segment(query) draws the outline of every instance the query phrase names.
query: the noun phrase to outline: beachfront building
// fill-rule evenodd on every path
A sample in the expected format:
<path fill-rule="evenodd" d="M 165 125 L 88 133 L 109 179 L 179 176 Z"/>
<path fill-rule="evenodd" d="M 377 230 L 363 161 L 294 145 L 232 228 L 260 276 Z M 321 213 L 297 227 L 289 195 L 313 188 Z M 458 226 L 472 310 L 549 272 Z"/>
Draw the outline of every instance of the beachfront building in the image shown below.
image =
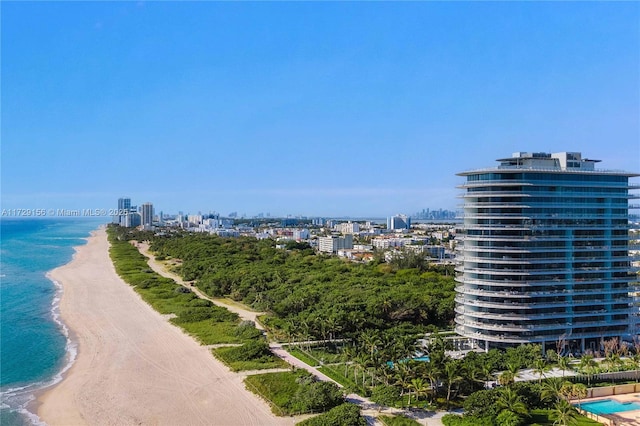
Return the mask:
<path fill-rule="evenodd" d="M 632 293 L 638 284 L 629 255 L 629 199 L 639 197 L 629 191 L 639 187 L 629 183 L 629 178 L 639 176 L 635 173 L 595 169 L 596 160 L 585 159 L 577 152 L 556 153 L 515 153 L 512 157 L 498 160 L 499 166 L 459 173 L 467 181 L 459 187 L 465 191 L 463 195 L 464 221 L 457 234 L 456 331 L 484 349 L 527 343 L 540 343 L 545 348 L 579 351 L 600 349 L 601 340 L 615 337 L 626 339 L 637 332 L 634 319 L 638 308 L 633 306 Z"/>
<path fill-rule="evenodd" d="M 150 229 L 153 225 L 153 219 L 154 215 L 153 204 L 149 202 L 142 204 L 140 210 L 141 221 L 141 225 L 146 229 Z"/>
<path fill-rule="evenodd" d="M 128 197 L 122 197 L 117 199 L 118 207 L 116 214 L 113 217 L 112 222 L 119 225 L 123 227 L 135 227 L 140 226 L 141 222 L 141 217 L 137 210 L 137 207 L 131 205 L 131 199 Z"/>
<path fill-rule="evenodd" d="M 118 199 L 118 210 L 119 214 L 121 214 L 126 211 L 128 213 L 131 208 L 131 199 L 128 197 L 123 197 Z"/>
<path fill-rule="evenodd" d="M 141 215 L 137 212 L 132 210 L 125 214 L 120 216 L 120 220 L 119 225 L 123 227 L 128 227 L 132 228 L 137 227 L 141 225 Z"/>

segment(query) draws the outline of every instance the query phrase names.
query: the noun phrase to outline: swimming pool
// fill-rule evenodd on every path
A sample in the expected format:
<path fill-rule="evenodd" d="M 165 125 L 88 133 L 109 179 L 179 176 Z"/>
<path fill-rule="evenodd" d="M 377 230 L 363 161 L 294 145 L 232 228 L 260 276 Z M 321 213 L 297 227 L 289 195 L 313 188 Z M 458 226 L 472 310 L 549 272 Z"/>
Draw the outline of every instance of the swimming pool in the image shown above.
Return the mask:
<path fill-rule="evenodd" d="M 421 357 L 403 359 L 398 361 L 398 363 L 404 363 L 409 361 L 428 362 L 431 360 L 428 356 L 419 356 Z M 393 361 L 388 361 L 386 364 L 393 369 L 394 363 Z"/>
<path fill-rule="evenodd" d="M 602 400 L 584 403 L 580 404 L 580 408 L 581 408 L 594 414 L 611 414 L 628 411 L 636 410 L 640 410 L 640 403 L 634 402 L 628 402 L 622 403 L 618 401 L 610 399 L 605 399 L 607 400 Z"/>

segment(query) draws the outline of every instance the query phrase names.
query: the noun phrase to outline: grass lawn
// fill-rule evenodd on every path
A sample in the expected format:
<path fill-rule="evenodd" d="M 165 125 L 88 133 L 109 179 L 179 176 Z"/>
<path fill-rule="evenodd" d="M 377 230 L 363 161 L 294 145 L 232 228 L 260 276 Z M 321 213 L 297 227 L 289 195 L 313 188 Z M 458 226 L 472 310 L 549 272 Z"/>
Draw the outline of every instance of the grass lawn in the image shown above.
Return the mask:
<path fill-rule="evenodd" d="M 206 345 L 230 343 L 243 343 L 245 340 L 235 334 L 235 330 L 237 329 L 237 324 L 225 322 L 218 322 L 208 319 L 203 321 L 175 324 L 182 328 L 190 335 L 198 339 L 202 344 Z"/>
<path fill-rule="evenodd" d="M 552 410 L 531 410 L 531 426 L 552 426 L 554 422 Z M 576 422 L 572 426 L 598 426 L 602 424 L 586 417 L 581 415 L 579 415 Z"/>
<path fill-rule="evenodd" d="M 267 401 L 271 406 L 274 413 L 281 416 L 288 415 L 288 404 L 297 392 L 299 385 L 296 380 L 300 375 L 295 372 L 281 372 L 277 373 L 271 373 L 249 376 L 245 378 L 245 382 L 247 389 L 257 394 Z"/>
<path fill-rule="evenodd" d="M 345 377 L 338 369 L 344 368 L 338 365 L 339 366 L 334 366 L 330 367 L 326 366 L 319 367 L 318 370 L 327 376 L 344 386 L 353 389 L 360 389 L 360 387 L 353 382 L 350 378 Z"/>
<path fill-rule="evenodd" d="M 307 353 L 296 347 L 289 346 L 285 349 L 292 355 L 308 365 L 316 367 L 321 364 L 315 359 L 309 356 Z"/>
<path fill-rule="evenodd" d="M 263 356 L 257 359 L 245 360 L 237 360 L 238 354 L 244 350 L 242 346 L 238 347 L 224 347 L 213 349 L 212 351 L 215 357 L 219 359 L 233 371 L 261 370 L 275 368 L 288 368 L 289 364 L 274 355 L 268 356 L 269 355 Z"/>

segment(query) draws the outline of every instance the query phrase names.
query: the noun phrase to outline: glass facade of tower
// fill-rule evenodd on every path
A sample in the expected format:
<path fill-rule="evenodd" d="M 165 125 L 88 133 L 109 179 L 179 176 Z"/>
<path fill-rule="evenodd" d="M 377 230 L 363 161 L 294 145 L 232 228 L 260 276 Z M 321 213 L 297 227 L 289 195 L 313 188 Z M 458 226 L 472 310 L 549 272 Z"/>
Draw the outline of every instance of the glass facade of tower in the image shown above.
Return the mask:
<path fill-rule="evenodd" d="M 575 350 L 599 348 L 601 338 L 624 337 L 636 332 L 633 320 L 639 309 L 633 305 L 632 293 L 637 285 L 629 254 L 629 198 L 638 198 L 630 192 L 629 178 L 638 174 L 616 171 L 601 171 L 594 168 L 595 160 L 583 160 L 580 153 L 515 153 L 513 157 L 501 160 L 498 167 L 459 173 L 466 178 L 463 188 L 464 224 L 458 232 L 456 318 L 456 329 L 459 334 L 471 338 L 483 349 L 526 343 L 545 343 L 548 348 L 556 349 L 556 342 L 563 341 Z"/>

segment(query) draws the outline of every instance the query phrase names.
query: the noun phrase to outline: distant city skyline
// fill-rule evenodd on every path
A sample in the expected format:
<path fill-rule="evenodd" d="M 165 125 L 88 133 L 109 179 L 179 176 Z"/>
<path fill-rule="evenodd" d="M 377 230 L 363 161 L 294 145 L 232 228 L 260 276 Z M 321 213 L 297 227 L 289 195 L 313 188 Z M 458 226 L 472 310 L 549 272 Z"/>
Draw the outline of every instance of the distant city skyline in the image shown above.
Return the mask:
<path fill-rule="evenodd" d="M 456 173 L 490 164 L 507 153 L 580 151 L 587 157 L 601 160 L 601 168 L 640 172 L 640 5 L 636 2 L 264 2 L 3 2 L 1 15 L 2 55 L 1 202 L 3 208 L 87 209 L 110 208 L 124 193 L 139 204 L 150 200 L 159 212 L 215 210 L 222 213 L 320 216 L 385 217 L 399 213 L 410 215 L 427 207 L 458 210 L 461 179 Z"/>

